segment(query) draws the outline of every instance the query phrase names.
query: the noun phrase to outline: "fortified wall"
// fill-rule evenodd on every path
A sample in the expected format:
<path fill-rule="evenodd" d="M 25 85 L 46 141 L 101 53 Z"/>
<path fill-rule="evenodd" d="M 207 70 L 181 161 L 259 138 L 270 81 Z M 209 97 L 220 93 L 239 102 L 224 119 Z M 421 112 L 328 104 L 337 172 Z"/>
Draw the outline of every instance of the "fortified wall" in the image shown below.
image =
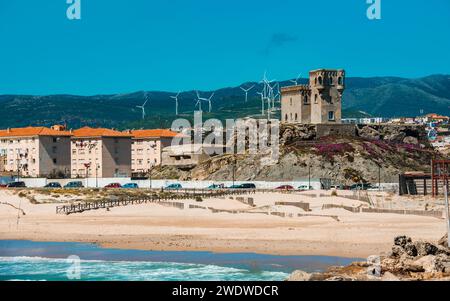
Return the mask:
<path fill-rule="evenodd" d="M 429 147 L 430 145 L 427 137 L 427 133 L 424 126 L 420 125 L 405 125 L 383 124 L 364 125 L 362 124 L 357 125 L 351 124 L 280 124 L 280 144 L 288 144 L 300 141 L 314 141 L 326 136 L 339 137 L 348 137 L 361 138 L 369 140 L 382 140 L 395 143 L 420 144 Z"/>

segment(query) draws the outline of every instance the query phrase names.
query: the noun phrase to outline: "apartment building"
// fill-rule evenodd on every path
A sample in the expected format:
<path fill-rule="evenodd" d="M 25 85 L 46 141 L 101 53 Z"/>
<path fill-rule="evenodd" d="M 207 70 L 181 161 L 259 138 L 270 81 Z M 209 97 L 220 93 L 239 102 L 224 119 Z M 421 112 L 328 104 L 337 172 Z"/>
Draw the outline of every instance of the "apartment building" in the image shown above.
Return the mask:
<path fill-rule="evenodd" d="M 70 141 L 71 133 L 62 126 L 53 126 L 52 128 L 42 127 L 35 127 L 13 128 L 4 130 L 0 130 L 0 172 L 17 174 L 21 176 L 29 177 L 46 176 L 44 177 L 66 175 L 70 173 Z"/>
<path fill-rule="evenodd" d="M 126 133 L 110 129 L 99 128 L 84 127 L 73 131 L 71 141 L 71 174 L 73 178 L 78 177 L 131 177 L 131 150 L 132 136 L 130 133 Z"/>
<path fill-rule="evenodd" d="M 162 159 L 162 152 L 164 148 L 170 146 L 174 137 L 177 136 L 177 133 L 169 130 L 161 129 L 154 129 L 150 130 L 136 130 L 130 131 L 132 136 L 131 163 L 133 173 L 140 173 L 142 174 L 147 172 L 154 166 L 161 165 Z"/>

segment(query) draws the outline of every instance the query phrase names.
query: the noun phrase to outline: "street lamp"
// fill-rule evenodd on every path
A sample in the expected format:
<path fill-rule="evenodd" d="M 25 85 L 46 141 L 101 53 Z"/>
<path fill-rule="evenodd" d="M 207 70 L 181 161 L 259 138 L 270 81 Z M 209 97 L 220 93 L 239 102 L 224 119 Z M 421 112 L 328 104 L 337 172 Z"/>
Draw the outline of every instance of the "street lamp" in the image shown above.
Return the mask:
<path fill-rule="evenodd" d="M 309 163 L 308 168 L 308 189 L 306 190 L 310 190 L 311 188 L 311 167 Z"/>
<path fill-rule="evenodd" d="M 232 173 L 232 184 L 234 188 L 235 182 L 235 176 L 236 162 L 236 158 L 233 158 Z"/>
<path fill-rule="evenodd" d="M 151 164 L 149 169 L 148 172 L 149 184 L 149 188 L 152 189 L 152 171 L 154 166 L 155 165 Z"/>
<path fill-rule="evenodd" d="M 86 169 L 86 178 L 85 176 L 86 180 L 86 188 L 88 188 L 88 179 L 89 169 L 91 165 L 91 163 L 85 163 L 84 165 Z"/>
<path fill-rule="evenodd" d="M 98 170 L 100 167 L 100 166 L 97 162 L 95 170 L 96 188 L 98 188 Z"/>

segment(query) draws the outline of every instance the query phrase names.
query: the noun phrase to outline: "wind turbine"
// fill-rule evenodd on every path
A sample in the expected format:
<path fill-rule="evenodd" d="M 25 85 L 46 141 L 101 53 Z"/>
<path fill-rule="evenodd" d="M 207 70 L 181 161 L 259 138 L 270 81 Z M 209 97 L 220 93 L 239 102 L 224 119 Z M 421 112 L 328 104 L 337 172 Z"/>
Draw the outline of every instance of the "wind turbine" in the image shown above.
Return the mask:
<path fill-rule="evenodd" d="M 175 95 L 177 96 L 169 96 L 173 99 L 175 99 L 176 109 L 176 115 L 178 115 L 178 96 L 179 96 L 181 92 L 179 92 Z"/>
<path fill-rule="evenodd" d="M 298 81 L 301 77 L 301 74 L 299 74 L 297 78 L 293 80 L 289 80 L 296 85 L 298 85 Z"/>
<path fill-rule="evenodd" d="M 197 100 L 198 100 L 196 105 L 199 104 L 200 104 L 200 112 L 201 110 L 201 101 L 204 101 L 208 102 L 209 106 L 209 112 L 211 112 L 212 108 L 212 99 L 215 94 L 215 92 L 213 92 L 209 98 L 206 98 L 200 97 L 198 90 L 197 92 L 196 90 L 197 94 Z"/>
<path fill-rule="evenodd" d="M 261 115 L 264 115 L 264 92 L 257 92 L 257 94 L 261 96 L 261 100 L 262 110 Z"/>
<path fill-rule="evenodd" d="M 245 93 L 245 102 L 247 102 L 248 98 L 248 93 L 251 89 L 255 87 L 255 85 L 251 86 L 250 88 L 246 89 L 242 87 L 240 87 Z"/>
<path fill-rule="evenodd" d="M 202 111 L 202 105 L 201 107 L 202 97 L 201 99 L 198 91 L 196 91 L 197 97 L 197 101 L 195 105 L 196 108 L 198 105 L 199 111 L 203 112 Z"/>
<path fill-rule="evenodd" d="M 142 109 L 142 118 L 144 121 L 145 117 L 145 106 L 148 101 L 148 99 L 147 92 L 144 93 L 145 100 L 144 104 L 140 106 L 135 106 L 138 108 Z"/>
<path fill-rule="evenodd" d="M 215 92 L 213 92 L 210 97 L 206 100 L 209 104 L 209 112 L 213 111 L 212 110 L 212 99 L 215 94 Z"/>

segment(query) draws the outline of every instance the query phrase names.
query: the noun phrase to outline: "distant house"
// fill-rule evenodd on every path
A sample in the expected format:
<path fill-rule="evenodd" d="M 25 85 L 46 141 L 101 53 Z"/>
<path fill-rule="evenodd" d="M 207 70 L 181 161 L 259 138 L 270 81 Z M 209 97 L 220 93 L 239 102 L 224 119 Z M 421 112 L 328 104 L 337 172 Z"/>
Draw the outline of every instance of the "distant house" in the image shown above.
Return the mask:
<path fill-rule="evenodd" d="M 18 174 L 19 176 L 32 177 L 70 174 L 70 137 L 73 135 L 62 126 L 53 126 L 52 128 L 42 127 L 35 127 L 13 128 L 4 130 L 0 130 L 0 167 L 2 172 Z"/>
<path fill-rule="evenodd" d="M 161 165 L 163 148 L 171 145 L 172 139 L 178 135 L 178 133 L 164 129 L 151 129 L 147 130 L 133 130 L 129 132 L 132 136 L 131 161 L 132 173 L 145 173 L 154 166 Z"/>
<path fill-rule="evenodd" d="M 110 129 L 84 127 L 73 131 L 73 135 L 71 139 L 71 177 L 131 177 L 131 148 L 132 136 L 130 133 L 126 133 Z"/>
<path fill-rule="evenodd" d="M 225 145 L 221 145 L 193 144 L 181 144 L 183 145 L 170 146 L 163 149 L 162 156 L 162 165 L 174 166 L 181 167 L 193 167 L 197 165 L 202 162 L 207 160 L 213 156 L 224 153 L 225 149 Z"/>
<path fill-rule="evenodd" d="M 448 123 L 450 118 L 450 117 L 446 116 L 439 115 L 435 113 L 430 113 L 432 114 L 428 114 L 423 117 L 422 118 L 423 122 L 426 123 Z"/>

